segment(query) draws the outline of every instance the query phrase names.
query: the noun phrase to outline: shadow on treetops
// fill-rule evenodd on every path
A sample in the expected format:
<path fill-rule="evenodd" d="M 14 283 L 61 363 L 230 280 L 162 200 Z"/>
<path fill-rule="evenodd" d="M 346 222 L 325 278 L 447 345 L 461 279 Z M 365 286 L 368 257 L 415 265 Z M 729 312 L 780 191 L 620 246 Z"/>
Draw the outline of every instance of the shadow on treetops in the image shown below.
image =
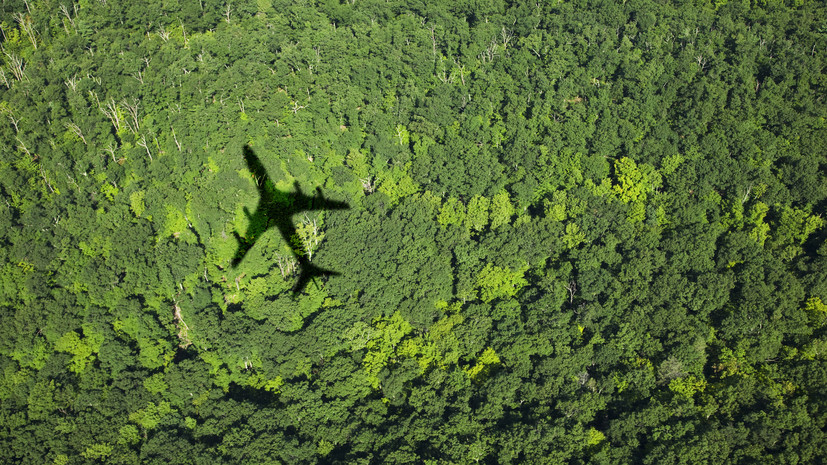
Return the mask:
<path fill-rule="evenodd" d="M 294 185 L 294 192 L 277 192 L 260 160 L 249 146 L 244 146 L 243 155 L 256 184 L 260 195 L 259 202 L 253 213 L 245 206 L 244 211 L 249 221 L 248 229 L 244 236 L 233 232 L 239 244 L 232 266 L 237 267 L 262 235 L 273 227 L 277 228 L 285 241 L 290 244 L 298 232 L 291 216 L 302 211 L 348 209 L 348 205 L 344 202 L 329 200 L 324 198 L 320 187 L 316 187 L 316 195 L 310 196 L 303 194 L 297 181 Z M 320 268 L 311 263 L 310 256 L 298 253 L 291 247 L 292 252 L 298 264 L 299 278 L 292 290 L 294 296 L 303 290 L 310 280 L 320 276 L 340 275 L 337 272 Z"/>

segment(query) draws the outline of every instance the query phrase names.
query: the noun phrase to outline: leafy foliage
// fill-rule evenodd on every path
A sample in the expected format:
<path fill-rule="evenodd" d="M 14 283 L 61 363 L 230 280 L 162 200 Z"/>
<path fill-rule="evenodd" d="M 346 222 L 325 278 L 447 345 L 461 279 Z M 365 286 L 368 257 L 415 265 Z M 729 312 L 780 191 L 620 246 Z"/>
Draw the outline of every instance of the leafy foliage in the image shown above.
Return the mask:
<path fill-rule="evenodd" d="M 824 2 L 786 1 L 607 2 L 596 0 L 557 2 L 295 2 L 272 0 L 163 2 L 6 0 L 0 7 L 0 195 L 0 463 L 498 463 L 817 463 L 827 455 L 827 245 L 827 149 Z M 292 218 L 297 234 L 285 241 L 269 228 L 272 218 L 247 214 L 266 191 L 276 207 L 288 205 L 295 185 L 351 207 Z M 293 296 L 299 265 L 293 253 L 339 275 L 323 277 Z M 261 179 L 244 164 L 243 147 L 254 148 L 270 179 Z M 234 267 L 238 249 L 249 251 Z"/>

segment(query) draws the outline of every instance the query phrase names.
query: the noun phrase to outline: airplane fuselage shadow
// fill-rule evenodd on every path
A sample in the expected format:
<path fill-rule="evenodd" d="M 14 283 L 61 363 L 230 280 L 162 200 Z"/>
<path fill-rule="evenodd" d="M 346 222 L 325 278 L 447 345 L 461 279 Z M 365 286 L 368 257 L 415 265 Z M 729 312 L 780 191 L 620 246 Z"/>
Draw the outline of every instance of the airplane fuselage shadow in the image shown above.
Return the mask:
<path fill-rule="evenodd" d="M 294 214 L 306 211 L 348 209 L 346 202 L 328 200 L 323 197 L 321 188 L 317 187 L 315 196 L 303 195 L 298 182 L 294 182 L 294 192 L 275 191 L 265 168 L 255 153 L 248 145 L 243 148 L 244 158 L 256 184 L 259 192 L 259 203 L 252 214 L 245 206 L 244 211 L 249 221 L 249 226 L 243 237 L 237 232 L 233 232 L 239 245 L 232 263 L 233 267 L 237 267 L 257 241 L 270 229 L 277 228 L 286 243 L 290 244 L 298 229 L 292 219 Z M 291 244 L 291 250 L 298 264 L 299 277 L 292 290 L 294 297 L 302 291 L 310 281 L 318 277 L 339 275 L 338 272 L 321 268 L 313 265 L 308 257 L 295 251 Z"/>

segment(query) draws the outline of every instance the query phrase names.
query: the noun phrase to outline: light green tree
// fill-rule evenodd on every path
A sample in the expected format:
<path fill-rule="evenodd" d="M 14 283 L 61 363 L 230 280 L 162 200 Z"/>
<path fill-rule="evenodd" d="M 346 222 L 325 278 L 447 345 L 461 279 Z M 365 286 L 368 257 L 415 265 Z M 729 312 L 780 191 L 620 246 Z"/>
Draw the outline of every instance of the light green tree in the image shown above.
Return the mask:
<path fill-rule="evenodd" d="M 489 217 L 489 210 L 490 202 L 488 198 L 480 195 L 476 195 L 469 201 L 466 222 L 470 230 L 478 232 L 482 231 L 487 226 Z"/>
<path fill-rule="evenodd" d="M 441 206 L 437 220 L 441 225 L 445 226 L 453 224 L 461 224 L 465 221 L 466 215 L 465 207 L 457 198 L 451 197 Z"/>
<path fill-rule="evenodd" d="M 480 298 L 486 303 L 498 298 L 512 297 L 528 282 L 523 278 L 524 270 L 520 271 L 513 271 L 507 267 L 501 267 L 488 263 L 480 272 L 477 276 L 476 285 L 480 292 Z"/>
<path fill-rule="evenodd" d="M 510 200 L 508 192 L 504 190 L 502 190 L 493 197 L 491 204 L 491 210 L 490 214 L 491 220 L 491 229 L 494 230 L 505 224 L 509 224 L 515 212 L 513 204 Z"/>

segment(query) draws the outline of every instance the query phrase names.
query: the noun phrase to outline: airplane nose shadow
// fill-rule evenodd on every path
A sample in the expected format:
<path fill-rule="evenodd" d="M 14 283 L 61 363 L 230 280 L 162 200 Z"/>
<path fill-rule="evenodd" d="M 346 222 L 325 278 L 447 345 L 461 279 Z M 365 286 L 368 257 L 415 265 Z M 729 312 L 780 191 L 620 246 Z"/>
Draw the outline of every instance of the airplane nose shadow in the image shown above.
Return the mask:
<path fill-rule="evenodd" d="M 259 191 L 259 203 L 252 214 L 245 206 L 244 211 L 249 221 L 249 225 L 244 237 L 233 231 L 239 245 L 232 263 L 233 267 L 237 267 L 259 238 L 271 228 L 277 228 L 285 241 L 290 245 L 292 237 L 298 232 L 292 220 L 293 215 L 302 211 L 347 209 L 351 208 L 344 202 L 324 199 L 320 186 L 316 188 L 315 196 L 308 196 L 302 193 L 298 182 L 294 183 L 294 192 L 283 192 L 275 190 L 261 161 L 249 145 L 243 147 L 243 155 Z M 291 248 L 295 257 L 299 264 L 299 278 L 292 291 L 294 297 L 302 291 L 310 280 L 323 276 L 336 276 L 340 273 L 318 267 L 312 264 L 307 256 L 301 255 Z"/>

